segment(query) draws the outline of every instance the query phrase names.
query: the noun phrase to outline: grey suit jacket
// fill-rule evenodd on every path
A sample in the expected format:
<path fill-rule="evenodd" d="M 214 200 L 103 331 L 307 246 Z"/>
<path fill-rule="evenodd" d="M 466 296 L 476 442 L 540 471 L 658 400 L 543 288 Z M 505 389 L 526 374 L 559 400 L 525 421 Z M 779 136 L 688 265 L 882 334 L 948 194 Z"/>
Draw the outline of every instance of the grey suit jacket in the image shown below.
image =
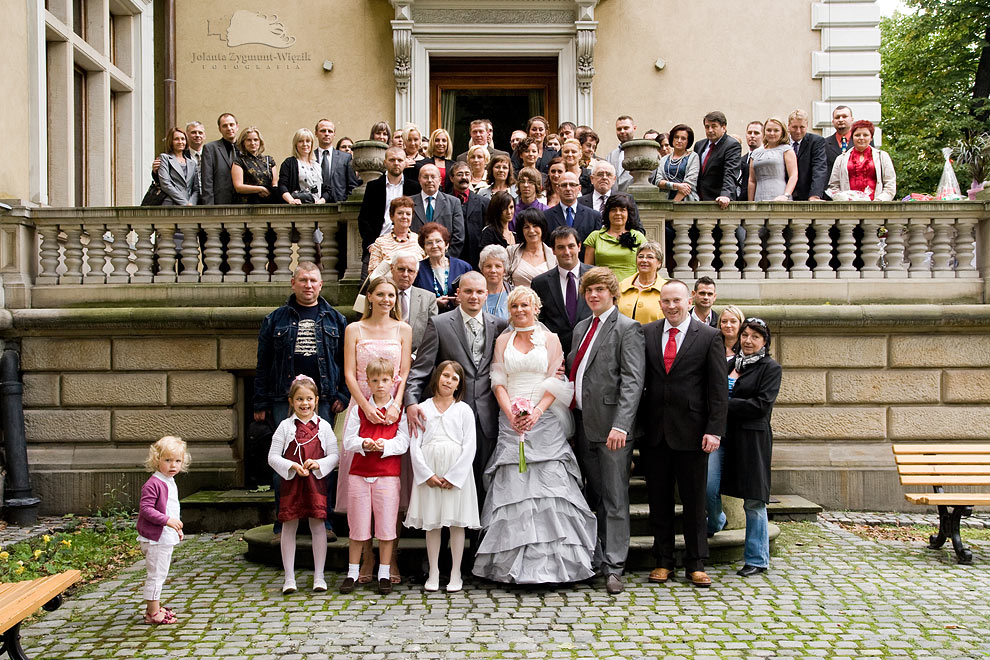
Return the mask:
<path fill-rule="evenodd" d="M 624 157 L 624 150 L 620 147 L 616 147 L 607 155 L 606 160 L 615 167 L 617 179 L 616 183 L 613 187 L 613 191 L 625 191 L 633 180 L 632 174 L 626 171 L 622 164 Z"/>
<path fill-rule="evenodd" d="M 582 414 L 585 436 L 590 442 L 604 442 L 613 427 L 632 434 L 645 379 L 645 347 L 643 330 L 640 324 L 623 315 L 616 308 L 597 331 L 597 337 L 581 361 L 586 365 L 582 380 Z M 591 324 L 593 317 L 588 317 L 578 322 L 575 326 L 566 368 L 569 373 L 581 343 Z"/>
<path fill-rule="evenodd" d="M 195 205 L 199 202 L 200 190 L 196 162 L 191 156 L 187 156 L 185 168 L 174 154 L 162 153 L 159 157 L 160 163 L 158 174 L 159 185 L 168 197 L 163 205 Z"/>
<path fill-rule="evenodd" d="M 231 173 L 233 151 L 229 157 L 221 139 L 204 145 L 202 155 L 202 204 L 209 205 L 234 204 L 234 191 Z"/>
<path fill-rule="evenodd" d="M 445 226 L 450 233 L 450 243 L 447 256 L 459 257 L 464 246 L 465 240 L 465 230 L 462 206 L 459 200 L 451 195 L 438 191 L 435 196 L 434 205 L 433 221 Z M 427 223 L 424 201 L 422 194 L 418 194 L 413 197 L 415 205 L 413 221 L 411 227 L 412 231 L 418 233 L 423 225 Z"/>
<path fill-rule="evenodd" d="M 425 334 L 428 320 L 438 314 L 438 307 L 435 294 L 414 286 L 407 289 L 409 296 L 409 317 L 407 321 L 412 329 L 412 341 L 411 346 L 413 354 L 416 354 Z"/>
<path fill-rule="evenodd" d="M 483 312 L 485 337 L 485 348 L 480 365 L 474 365 L 466 330 L 459 308 L 430 318 L 423 339 L 411 368 L 404 396 L 404 404 L 408 406 L 426 399 L 432 394 L 425 391 L 434 368 L 444 360 L 455 360 L 463 367 L 465 375 L 463 400 L 474 410 L 479 427 L 487 438 L 497 438 L 499 408 L 491 388 L 490 371 L 496 339 L 507 326 L 507 321 Z"/>
<path fill-rule="evenodd" d="M 321 163 L 323 171 L 323 179 L 328 185 L 331 191 L 330 202 L 344 202 L 352 191 L 361 184 L 361 180 L 356 174 L 351 166 L 352 159 L 351 155 L 332 148 L 329 163 L 325 160 Z"/>

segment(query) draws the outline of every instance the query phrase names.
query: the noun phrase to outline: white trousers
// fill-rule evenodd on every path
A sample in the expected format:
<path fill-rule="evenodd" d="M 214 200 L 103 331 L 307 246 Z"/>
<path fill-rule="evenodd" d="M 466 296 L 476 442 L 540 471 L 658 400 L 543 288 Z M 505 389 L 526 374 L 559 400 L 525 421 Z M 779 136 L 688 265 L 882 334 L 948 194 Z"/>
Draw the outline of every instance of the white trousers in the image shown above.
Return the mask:
<path fill-rule="evenodd" d="M 162 588 L 169 571 L 174 545 L 168 544 L 154 544 L 143 541 L 141 545 L 141 550 L 145 557 L 147 574 L 143 592 L 144 599 L 148 601 L 156 601 L 160 600 Z"/>

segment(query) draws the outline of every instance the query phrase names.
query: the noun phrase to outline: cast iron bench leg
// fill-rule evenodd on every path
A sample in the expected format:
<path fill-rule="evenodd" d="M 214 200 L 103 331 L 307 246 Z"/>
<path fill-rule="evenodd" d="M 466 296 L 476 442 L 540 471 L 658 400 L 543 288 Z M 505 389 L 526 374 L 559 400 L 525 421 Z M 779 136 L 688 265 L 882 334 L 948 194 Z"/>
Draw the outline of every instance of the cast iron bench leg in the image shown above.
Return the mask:
<path fill-rule="evenodd" d="M 972 552 L 965 547 L 961 538 L 960 527 L 960 521 L 961 517 L 969 517 L 972 512 L 972 506 L 955 506 L 950 519 L 950 529 L 952 545 L 960 564 L 972 564 Z"/>
<path fill-rule="evenodd" d="M 929 537 L 929 547 L 932 549 L 938 549 L 942 547 L 946 541 L 951 535 L 950 530 L 950 515 L 947 506 L 938 506 L 939 518 L 939 526 L 938 533 Z"/>
<path fill-rule="evenodd" d="M 30 660 L 23 649 L 20 644 L 20 629 L 21 623 L 18 623 L 3 634 L 3 641 L 0 647 L 0 656 L 6 653 L 10 660 Z M 59 608 L 63 602 L 63 596 L 60 594 L 43 605 L 43 609 L 50 612 Z"/>

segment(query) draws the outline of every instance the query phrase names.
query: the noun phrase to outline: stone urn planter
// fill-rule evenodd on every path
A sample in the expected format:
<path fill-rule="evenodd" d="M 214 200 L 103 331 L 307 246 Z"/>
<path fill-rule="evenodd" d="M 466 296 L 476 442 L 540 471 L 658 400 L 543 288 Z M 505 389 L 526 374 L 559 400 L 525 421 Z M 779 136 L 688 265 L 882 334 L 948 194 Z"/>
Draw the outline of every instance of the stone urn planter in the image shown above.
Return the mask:
<path fill-rule="evenodd" d="M 642 191 L 644 192 L 655 188 L 649 182 L 649 177 L 659 164 L 659 146 L 656 141 L 650 140 L 637 139 L 622 143 L 624 158 L 622 162 L 623 168 L 631 174 L 633 179 L 629 187 L 630 192 Z"/>
<path fill-rule="evenodd" d="M 363 196 L 367 183 L 382 176 L 385 169 L 385 163 L 384 158 L 388 145 L 378 140 L 361 140 L 354 143 L 353 147 L 352 162 L 354 169 L 362 180 L 362 184 L 351 193 L 359 198 Z"/>

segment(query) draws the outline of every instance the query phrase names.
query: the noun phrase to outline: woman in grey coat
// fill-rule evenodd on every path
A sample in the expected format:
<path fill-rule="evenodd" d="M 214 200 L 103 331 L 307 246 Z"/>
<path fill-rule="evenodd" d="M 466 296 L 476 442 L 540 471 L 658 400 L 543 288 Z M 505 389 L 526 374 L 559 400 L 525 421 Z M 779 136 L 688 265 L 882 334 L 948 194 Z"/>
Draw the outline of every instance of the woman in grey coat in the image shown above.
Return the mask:
<path fill-rule="evenodd" d="M 194 206 L 198 203 L 200 192 L 196 161 L 186 154 L 187 137 L 185 132 L 177 127 L 173 127 L 166 133 L 165 146 L 166 151 L 159 156 L 160 166 L 157 172 L 159 186 L 166 195 L 162 205 Z"/>

